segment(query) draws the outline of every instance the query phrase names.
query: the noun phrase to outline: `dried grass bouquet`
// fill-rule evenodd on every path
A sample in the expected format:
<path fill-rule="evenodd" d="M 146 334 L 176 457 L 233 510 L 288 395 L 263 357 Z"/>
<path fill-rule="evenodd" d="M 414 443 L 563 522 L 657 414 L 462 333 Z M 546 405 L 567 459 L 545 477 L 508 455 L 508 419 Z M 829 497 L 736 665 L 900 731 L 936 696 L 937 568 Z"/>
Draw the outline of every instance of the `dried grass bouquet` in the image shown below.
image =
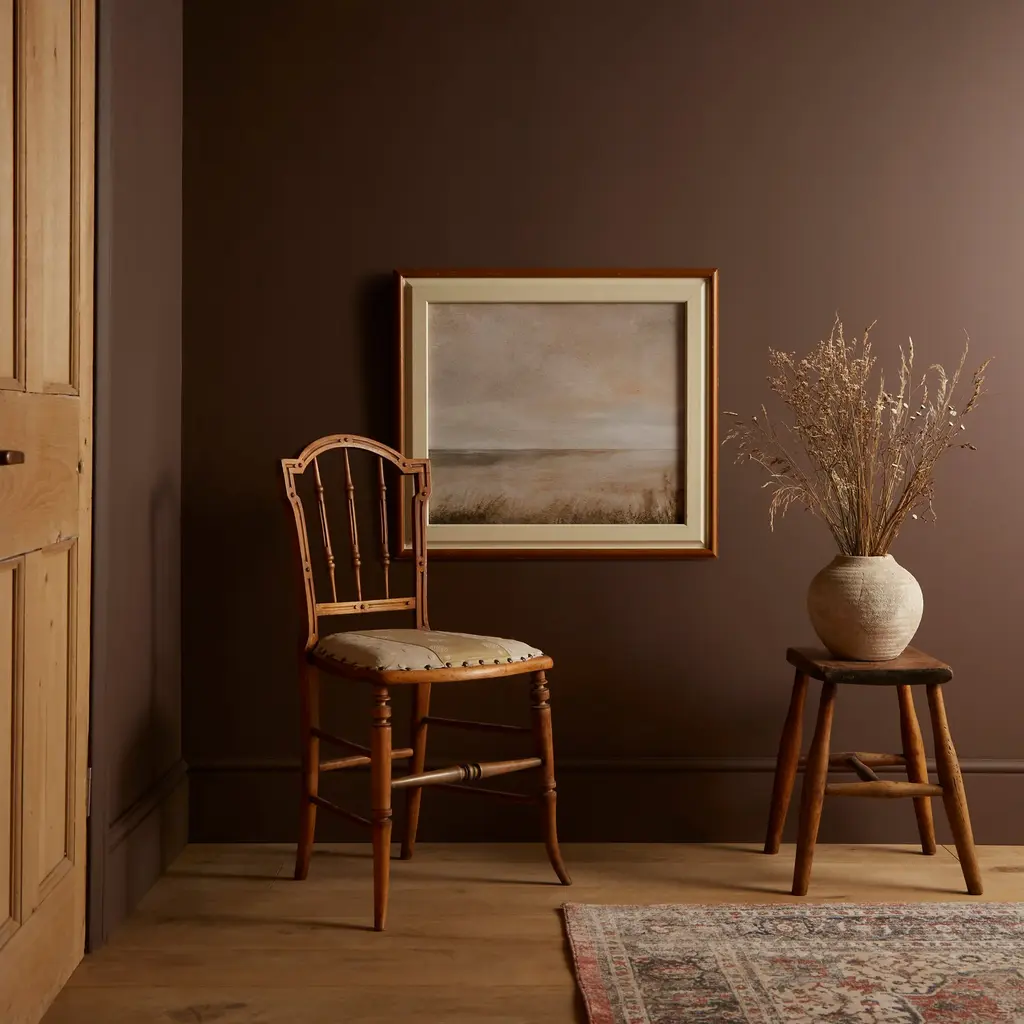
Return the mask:
<path fill-rule="evenodd" d="M 878 556 L 887 554 L 907 516 L 917 519 L 919 510 L 933 517 L 934 470 L 939 459 L 952 448 L 977 449 L 964 439 L 965 421 L 981 397 L 988 359 L 974 371 L 969 397 L 959 405 L 956 394 L 967 356 L 967 344 L 955 373 L 948 375 L 941 365 L 933 364 L 934 382 L 930 388 L 928 372 L 915 381 L 913 341 L 901 351 L 897 389 L 889 392 L 880 373 L 877 388 L 872 383 L 876 359 L 872 354 L 869 326 L 860 338 L 847 342 L 838 315 L 828 336 L 805 358 L 770 349 L 770 388 L 790 410 L 793 423 L 775 424 L 762 404 L 760 415 L 735 422 L 724 440 L 738 444 L 737 462 L 755 462 L 766 468 L 769 478 L 763 486 L 771 489 L 770 525 L 793 504 L 799 504 L 825 521 L 843 555 Z"/>

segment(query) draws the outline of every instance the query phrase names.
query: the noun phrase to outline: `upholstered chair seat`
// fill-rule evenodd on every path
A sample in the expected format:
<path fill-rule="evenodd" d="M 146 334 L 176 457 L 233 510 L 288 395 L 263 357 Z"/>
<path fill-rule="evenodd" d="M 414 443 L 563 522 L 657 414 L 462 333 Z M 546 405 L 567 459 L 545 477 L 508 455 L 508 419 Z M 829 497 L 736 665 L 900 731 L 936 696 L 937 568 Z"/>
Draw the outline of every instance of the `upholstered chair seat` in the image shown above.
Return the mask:
<path fill-rule="evenodd" d="M 483 665 L 497 665 L 526 661 L 543 656 L 539 649 L 520 641 L 465 633 L 409 628 L 390 628 L 338 632 L 321 638 L 315 650 L 316 655 L 346 665 L 383 671 L 415 671 Z"/>

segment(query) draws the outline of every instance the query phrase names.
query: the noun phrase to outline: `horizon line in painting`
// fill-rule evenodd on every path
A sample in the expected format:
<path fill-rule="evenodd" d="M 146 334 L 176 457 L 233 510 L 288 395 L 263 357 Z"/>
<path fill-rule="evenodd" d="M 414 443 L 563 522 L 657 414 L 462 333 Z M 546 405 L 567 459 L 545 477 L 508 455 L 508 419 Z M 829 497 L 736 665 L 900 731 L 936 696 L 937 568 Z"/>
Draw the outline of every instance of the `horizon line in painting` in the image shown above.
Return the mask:
<path fill-rule="evenodd" d="M 431 451 L 432 491 L 429 520 L 435 524 L 670 524 L 679 522 L 679 513 L 685 506 L 679 483 L 681 478 L 677 449 L 560 449 L 475 449 Z"/>

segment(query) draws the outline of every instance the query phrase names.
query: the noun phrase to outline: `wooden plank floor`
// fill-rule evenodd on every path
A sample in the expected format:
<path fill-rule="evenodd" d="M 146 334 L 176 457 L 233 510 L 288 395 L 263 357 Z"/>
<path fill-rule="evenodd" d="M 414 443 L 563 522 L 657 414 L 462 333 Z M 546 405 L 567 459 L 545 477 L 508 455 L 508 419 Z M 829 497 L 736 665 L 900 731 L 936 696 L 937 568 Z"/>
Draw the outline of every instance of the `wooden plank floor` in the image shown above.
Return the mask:
<path fill-rule="evenodd" d="M 46 1016 L 44 1024 L 196 1024 L 397 1024 L 570 1024 L 584 1020 L 570 970 L 558 907 L 565 901 L 614 903 L 787 902 L 794 852 L 788 845 L 775 858 L 743 845 L 566 845 L 563 849 L 575 883 L 570 889 L 557 885 L 539 845 L 450 844 L 421 846 L 412 862 L 394 862 L 389 931 L 372 933 L 369 848 L 355 845 L 317 847 L 308 881 L 291 881 L 291 846 L 190 846 L 103 950 L 85 960 Z M 886 901 L 969 900 L 953 849 L 941 847 L 933 858 L 908 847 L 823 846 L 816 851 L 810 901 Z M 1024 848 L 981 848 L 986 900 L 1024 900 Z"/>

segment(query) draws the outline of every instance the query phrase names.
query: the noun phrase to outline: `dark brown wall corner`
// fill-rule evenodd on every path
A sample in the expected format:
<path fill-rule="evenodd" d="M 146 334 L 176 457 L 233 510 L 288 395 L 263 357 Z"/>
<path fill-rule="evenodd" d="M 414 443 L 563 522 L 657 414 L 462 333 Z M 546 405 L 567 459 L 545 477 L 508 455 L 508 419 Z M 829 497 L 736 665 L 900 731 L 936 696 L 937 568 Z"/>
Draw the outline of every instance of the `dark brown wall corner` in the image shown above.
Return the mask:
<path fill-rule="evenodd" d="M 180 574 L 181 432 L 181 214 L 182 0 L 100 0 L 98 29 L 95 491 L 91 755 L 93 789 L 90 820 L 88 942 L 94 950 L 133 907 L 185 842 L 187 825 L 186 784 L 181 745 Z"/>

